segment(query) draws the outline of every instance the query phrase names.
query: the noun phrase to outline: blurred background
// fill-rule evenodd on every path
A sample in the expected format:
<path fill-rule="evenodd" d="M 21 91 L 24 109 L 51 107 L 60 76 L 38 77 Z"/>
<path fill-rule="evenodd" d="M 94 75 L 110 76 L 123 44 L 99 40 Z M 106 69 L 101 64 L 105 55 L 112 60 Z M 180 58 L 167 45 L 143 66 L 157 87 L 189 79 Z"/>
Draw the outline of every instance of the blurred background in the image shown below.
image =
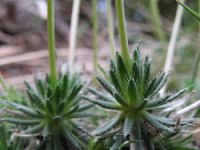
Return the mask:
<path fill-rule="evenodd" d="M 44 74 L 48 71 L 47 44 L 47 31 L 46 27 L 47 19 L 47 15 L 46 11 L 47 7 L 45 0 L 0 0 L 0 71 L 2 75 L 9 84 L 20 86 L 24 80 L 32 81 L 35 74 Z M 177 4 L 175 0 L 125 0 L 125 8 L 128 38 L 131 49 L 134 49 L 134 44 L 139 42 L 142 55 L 150 55 L 153 62 L 153 68 L 155 73 L 161 71 L 164 66 L 169 42 L 177 10 Z M 200 92 L 200 79 L 199 68 L 195 67 L 200 50 L 200 31 L 198 22 L 188 13 L 184 11 L 179 33 L 178 32 L 175 50 L 175 54 L 173 59 L 172 74 L 170 80 L 169 87 L 173 87 L 173 89 L 179 89 L 188 86 L 193 79 L 196 71 L 195 84 L 195 90 Z M 77 35 L 76 58 L 75 63 L 76 68 L 90 77 L 93 72 L 92 60 L 93 42 L 93 35 L 92 31 L 93 25 L 92 0 L 83 0 L 81 1 Z M 69 51 L 69 37 L 73 0 L 55 0 L 55 26 L 58 67 L 59 71 L 62 64 L 68 61 Z M 108 37 L 107 11 L 106 0 L 97 0 L 96 10 L 98 14 L 98 32 L 97 36 L 98 50 L 97 48 L 98 63 L 106 67 L 109 62 L 110 54 L 110 49 Z M 116 50 L 119 50 L 119 36 L 117 28 L 117 24 L 115 14 L 115 7 L 114 2 L 110 0 L 113 17 L 114 37 Z M 198 0 L 189 0 L 185 3 L 195 10 L 198 10 Z"/>

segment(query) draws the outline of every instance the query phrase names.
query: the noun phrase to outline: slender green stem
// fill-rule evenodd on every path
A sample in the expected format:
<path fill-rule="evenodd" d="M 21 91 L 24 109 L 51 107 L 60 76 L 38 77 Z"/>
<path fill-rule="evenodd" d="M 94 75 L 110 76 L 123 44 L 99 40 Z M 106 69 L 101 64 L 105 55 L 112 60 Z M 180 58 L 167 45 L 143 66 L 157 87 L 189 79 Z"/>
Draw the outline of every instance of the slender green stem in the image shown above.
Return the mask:
<path fill-rule="evenodd" d="M 150 4 L 150 7 L 152 15 L 151 20 L 152 18 L 152 22 L 154 25 L 157 37 L 160 41 L 161 43 L 162 48 L 165 49 L 165 45 L 166 41 L 164 33 L 161 26 L 161 22 L 159 14 L 159 8 L 158 10 L 157 0 L 149 0 Z"/>
<path fill-rule="evenodd" d="M 56 75 L 57 77 L 56 70 L 56 64 L 55 47 L 55 34 L 54 27 L 55 29 L 54 24 L 54 0 L 47 0 L 48 10 L 47 8 L 48 18 L 47 24 L 48 32 L 48 45 L 49 59 L 50 71 L 50 75 L 52 87 L 55 87 L 56 81 Z"/>
<path fill-rule="evenodd" d="M 126 65 L 127 63 L 129 68 L 130 64 L 129 63 L 130 57 L 128 43 L 127 35 L 126 30 L 125 19 L 124 4 L 124 0 L 115 0 L 116 10 L 117 17 L 118 21 L 118 25 L 119 33 L 120 37 L 121 49 L 122 56 L 126 63 Z"/>
<path fill-rule="evenodd" d="M 98 46 L 97 39 L 98 27 L 98 23 L 97 8 L 97 0 L 92 0 L 92 6 L 93 22 L 93 62 L 94 72 L 96 75 L 97 65 L 97 52 Z"/>
<path fill-rule="evenodd" d="M 115 52 L 115 43 L 114 36 L 113 21 L 112 8 L 111 4 L 111 0 L 106 0 L 107 15 L 108 30 L 109 36 L 109 41 L 110 45 L 111 53 L 112 58 L 114 58 Z"/>

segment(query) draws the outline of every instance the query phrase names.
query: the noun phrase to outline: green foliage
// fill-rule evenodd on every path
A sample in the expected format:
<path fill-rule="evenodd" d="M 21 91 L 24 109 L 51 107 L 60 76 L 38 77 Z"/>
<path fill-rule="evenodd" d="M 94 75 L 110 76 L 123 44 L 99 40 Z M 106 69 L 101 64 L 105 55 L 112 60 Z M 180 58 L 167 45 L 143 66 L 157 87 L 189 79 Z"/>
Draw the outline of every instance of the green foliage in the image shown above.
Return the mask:
<path fill-rule="evenodd" d="M 176 93 L 169 93 L 160 98 L 159 92 L 166 82 L 168 77 L 165 73 L 161 73 L 156 76 L 152 79 L 151 76 L 151 62 L 147 56 L 143 62 L 139 52 L 139 48 L 137 47 L 128 63 L 126 63 L 121 56 L 117 52 L 115 61 L 111 60 L 109 72 L 109 81 L 97 76 L 97 79 L 109 95 L 100 92 L 93 89 L 89 88 L 89 91 L 95 95 L 95 98 L 84 96 L 85 99 L 106 109 L 112 110 L 116 112 L 115 116 L 106 123 L 95 130 L 93 134 L 97 136 L 115 135 L 121 131 L 123 136 L 118 136 L 119 138 L 115 140 L 120 144 L 129 136 L 133 134 L 134 135 L 135 145 L 136 150 L 144 149 L 145 145 L 149 146 L 149 138 L 155 135 L 148 130 L 148 125 L 155 129 L 157 134 L 159 134 L 163 136 L 168 133 L 175 133 L 174 129 L 176 124 L 176 121 L 169 117 L 165 116 L 159 116 L 158 112 L 163 109 L 168 108 L 172 106 L 176 103 L 176 99 L 180 97 L 188 89 L 184 89 Z M 181 125 L 187 124 L 187 122 L 181 119 L 180 124 Z M 117 130 L 113 134 L 113 129 Z M 144 134 L 148 134 L 148 136 L 144 136 Z M 157 112 L 156 116 L 154 112 Z M 131 67 L 128 65 L 131 64 Z"/>
<path fill-rule="evenodd" d="M 29 100 L 31 104 L 24 104 L 16 102 L 1 100 L 0 103 L 9 109 L 16 110 L 14 111 L 19 112 L 25 117 L 8 115 L 4 116 L 1 120 L 7 122 L 18 125 L 20 133 L 27 134 L 38 134 L 43 137 L 46 143 L 51 146 L 46 149 L 58 149 L 60 150 L 66 148 L 66 142 L 63 142 L 63 140 L 77 148 L 83 148 L 85 145 L 83 141 L 87 139 L 83 136 L 84 132 L 80 126 L 77 119 L 81 119 L 90 115 L 86 110 L 92 106 L 91 104 L 80 104 L 81 97 L 84 84 L 81 82 L 78 74 L 72 74 L 68 72 L 64 75 L 60 75 L 57 80 L 55 88 L 52 87 L 49 76 L 47 76 L 45 80 L 35 79 L 36 91 L 28 84 L 30 83 L 25 82 L 26 90 L 26 94 L 24 97 L 23 101 Z"/>
<path fill-rule="evenodd" d="M 197 150 L 197 149 L 193 147 L 193 148 L 189 146 L 188 145 L 192 143 L 192 135 L 187 136 L 183 137 L 184 136 L 180 134 L 178 130 L 177 132 L 169 134 L 163 137 L 161 137 L 157 139 L 154 141 L 156 149 L 163 150 Z"/>
<path fill-rule="evenodd" d="M 14 140 L 11 139 L 11 135 L 10 135 L 8 130 L 5 125 L 1 125 L 0 128 L 0 149 L 3 150 L 21 150 L 24 146 L 24 140 L 19 138 L 17 138 Z"/>

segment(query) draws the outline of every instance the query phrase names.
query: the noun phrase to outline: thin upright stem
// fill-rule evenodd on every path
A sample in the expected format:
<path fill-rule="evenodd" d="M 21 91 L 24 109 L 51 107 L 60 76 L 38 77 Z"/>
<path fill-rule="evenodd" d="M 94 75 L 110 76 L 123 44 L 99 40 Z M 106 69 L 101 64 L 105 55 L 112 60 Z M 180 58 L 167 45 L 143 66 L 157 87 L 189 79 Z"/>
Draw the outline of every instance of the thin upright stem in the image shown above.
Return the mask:
<path fill-rule="evenodd" d="M 73 6 L 71 18 L 70 32 L 69 43 L 69 64 L 70 70 L 72 70 L 74 65 L 75 53 L 76 46 L 77 34 L 77 29 L 79 17 L 80 6 L 81 0 L 74 0 L 73 2 Z"/>
<path fill-rule="evenodd" d="M 124 0 L 115 0 L 116 10 L 117 18 L 118 22 L 118 26 L 120 38 L 121 50 L 122 56 L 126 63 L 127 64 L 130 66 L 129 62 L 130 58 L 128 43 L 126 28 L 125 21 L 124 3 Z"/>
<path fill-rule="evenodd" d="M 115 52 L 115 41 L 114 36 L 113 17 L 112 11 L 111 0 L 106 0 L 107 15 L 108 30 L 109 36 L 109 42 L 111 51 L 111 55 L 113 59 L 114 58 Z"/>
<path fill-rule="evenodd" d="M 92 0 L 92 6 L 93 22 L 93 62 L 94 72 L 96 75 L 97 65 L 97 52 L 98 46 L 97 39 L 98 27 L 98 23 L 97 8 L 97 0 Z"/>
<path fill-rule="evenodd" d="M 157 0 L 152 0 L 148 1 L 150 2 L 150 7 L 152 15 L 152 19 L 151 17 L 153 23 L 155 27 L 155 31 L 157 36 L 161 43 L 162 49 L 165 49 L 165 45 L 166 41 L 165 38 L 161 25 L 161 20 L 159 15 L 159 11 L 158 7 Z"/>
<path fill-rule="evenodd" d="M 51 83 L 52 87 L 55 87 L 57 75 L 56 72 L 56 59 L 55 52 L 56 54 L 55 49 L 55 33 L 54 16 L 54 0 L 47 0 L 47 4 L 48 8 L 47 9 L 48 19 L 47 23 L 48 33 L 48 46 L 49 58 L 50 74 Z"/>
<path fill-rule="evenodd" d="M 183 12 L 183 7 L 179 5 L 178 4 L 177 12 L 176 10 L 176 15 L 173 27 L 171 36 L 170 41 L 168 47 L 167 55 L 164 68 L 164 71 L 168 74 L 171 69 L 173 61 L 175 49 L 177 39 L 179 30 L 180 30 L 180 28 Z M 162 97 L 163 96 L 165 92 L 166 86 L 165 86 L 161 89 L 160 93 Z"/>

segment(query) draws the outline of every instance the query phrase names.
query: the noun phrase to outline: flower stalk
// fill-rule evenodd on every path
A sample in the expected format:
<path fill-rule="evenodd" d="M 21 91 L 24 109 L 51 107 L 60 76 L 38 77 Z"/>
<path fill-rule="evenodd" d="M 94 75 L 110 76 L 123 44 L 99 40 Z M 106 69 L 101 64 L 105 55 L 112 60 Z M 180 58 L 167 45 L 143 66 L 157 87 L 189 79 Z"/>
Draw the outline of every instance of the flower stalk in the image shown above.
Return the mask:
<path fill-rule="evenodd" d="M 116 7 L 116 11 L 118 23 L 118 26 L 120 38 L 121 50 L 122 56 L 125 61 L 126 64 L 130 66 L 130 64 L 128 64 L 130 59 L 129 51 L 128 42 L 126 29 L 125 20 L 124 4 L 124 1 L 122 0 L 116 0 L 115 3 Z"/>
<path fill-rule="evenodd" d="M 161 27 L 161 22 L 160 18 L 159 13 L 157 2 L 157 0 L 152 0 L 148 1 L 150 2 L 150 7 L 152 15 L 152 21 L 155 27 L 156 34 L 161 43 L 162 49 L 165 49 L 165 44 L 166 42 L 165 37 L 163 31 Z"/>
<path fill-rule="evenodd" d="M 92 11 L 93 17 L 92 21 L 94 22 L 92 22 L 93 26 L 93 61 L 94 73 L 96 76 L 97 66 L 97 62 L 98 64 L 97 59 L 97 53 L 98 45 L 97 40 L 98 42 L 97 38 L 98 30 L 98 23 L 97 8 L 97 0 L 92 0 Z"/>
<path fill-rule="evenodd" d="M 56 83 L 57 74 L 56 73 L 56 57 L 55 52 L 56 54 L 55 49 L 55 33 L 54 16 L 54 0 L 47 0 L 47 6 L 48 6 L 47 10 L 48 18 L 47 22 L 48 36 L 48 45 L 49 61 L 50 72 L 51 86 L 54 87 L 55 87 Z"/>
<path fill-rule="evenodd" d="M 111 51 L 111 55 L 113 59 L 114 58 L 115 52 L 115 46 L 114 33 L 113 24 L 114 26 L 113 22 L 113 18 L 112 9 L 111 2 L 110 0 L 106 0 L 107 15 L 108 32 L 109 34 L 109 42 Z"/>

